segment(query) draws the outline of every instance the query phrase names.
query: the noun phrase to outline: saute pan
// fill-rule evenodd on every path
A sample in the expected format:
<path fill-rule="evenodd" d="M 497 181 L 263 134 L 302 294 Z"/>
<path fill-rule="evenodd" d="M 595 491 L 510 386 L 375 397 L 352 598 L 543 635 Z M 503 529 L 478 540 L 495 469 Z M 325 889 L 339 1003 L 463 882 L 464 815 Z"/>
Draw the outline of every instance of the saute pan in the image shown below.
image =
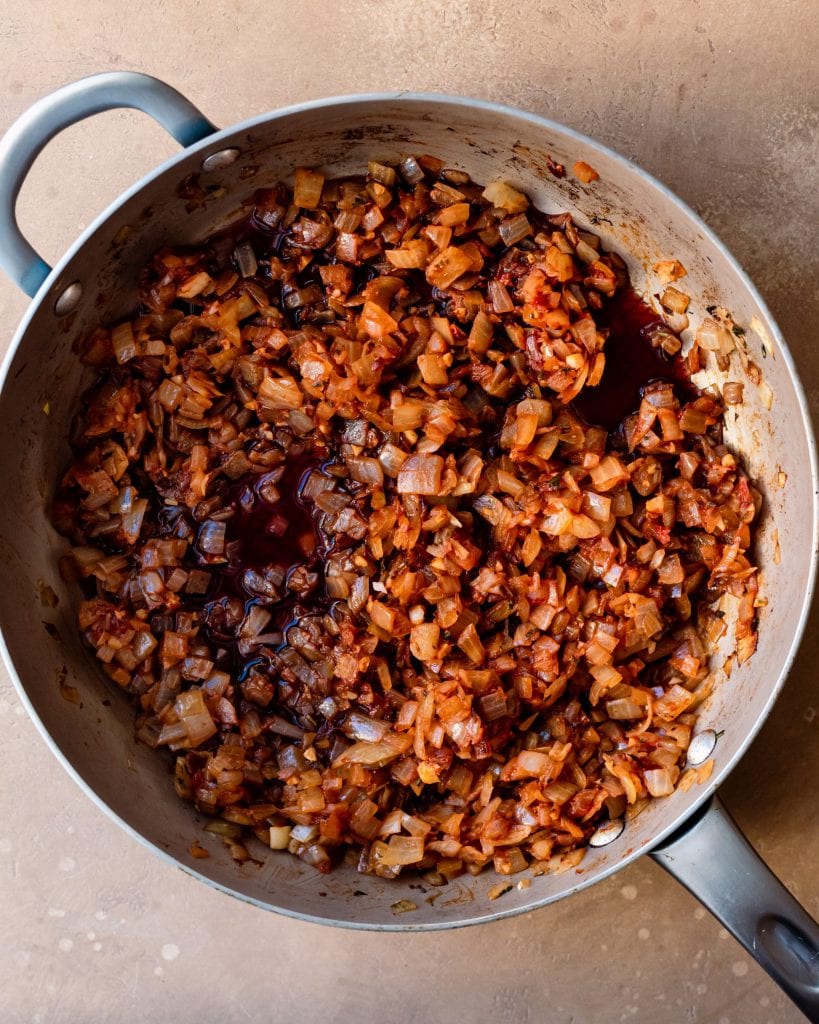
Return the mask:
<path fill-rule="evenodd" d="M 816 453 L 803 391 L 784 340 L 754 286 L 717 238 L 679 199 L 638 167 L 597 143 L 545 118 L 489 103 L 453 97 L 400 93 L 337 98 L 295 106 L 219 131 L 179 93 L 154 78 L 113 72 L 78 81 L 41 100 L 17 121 L 0 145 L 0 265 L 33 300 L 3 364 L 0 400 L 0 562 L 3 572 L 0 612 L 6 663 L 28 709 L 54 753 L 89 796 L 128 831 L 171 863 L 255 905 L 316 922 L 386 930 L 444 929 L 521 913 L 573 894 L 649 852 L 713 912 L 812 1020 L 819 1020 L 819 927 L 754 853 L 714 794 L 766 719 L 792 664 L 812 596 L 817 538 Z M 730 374 L 746 373 L 745 402 L 728 416 L 726 441 L 741 453 L 765 497 L 757 550 L 766 605 L 760 609 L 759 650 L 728 676 L 715 658 L 717 686 L 701 711 L 689 761 L 715 764 L 701 784 L 656 801 L 630 821 L 602 831 L 578 866 L 489 898 L 499 879 L 490 873 L 453 882 L 432 902 L 406 879 L 387 881 L 342 868 L 327 877 L 286 854 L 267 855 L 261 867 L 236 865 L 220 843 L 203 862 L 188 852 L 200 832 L 190 808 L 175 797 L 166 761 L 134 740 L 131 709 L 111 688 L 81 644 L 75 626 L 76 595 L 60 579 L 55 564 L 65 545 L 49 524 L 50 489 L 69 456 L 66 439 L 86 371 L 71 352 L 72 340 L 102 320 L 114 320 L 134 308 L 136 272 L 161 245 L 197 242 L 230 220 L 249 193 L 291 174 L 295 166 L 322 166 L 330 175 L 356 172 L 371 159 L 387 162 L 429 151 L 484 182 L 502 176 L 525 191 L 545 211 L 567 210 L 626 258 L 637 292 L 656 293 L 655 261 L 677 258 L 686 268 L 694 325 L 712 304 L 726 308 L 744 332 Z M 15 201 L 23 179 L 40 149 L 61 129 L 97 112 L 118 107 L 136 107 L 154 116 L 183 147 L 180 153 L 131 188 L 88 228 L 53 270 L 35 253 L 15 224 Z M 595 167 L 601 178 L 589 186 L 549 173 L 552 161 L 570 167 L 579 159 Z"/>

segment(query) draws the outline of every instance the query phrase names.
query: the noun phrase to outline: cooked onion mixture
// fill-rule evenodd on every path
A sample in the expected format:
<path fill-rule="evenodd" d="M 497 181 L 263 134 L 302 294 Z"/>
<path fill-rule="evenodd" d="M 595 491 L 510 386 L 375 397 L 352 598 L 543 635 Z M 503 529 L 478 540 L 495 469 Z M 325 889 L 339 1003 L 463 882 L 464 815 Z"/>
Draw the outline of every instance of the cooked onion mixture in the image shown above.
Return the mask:
<path fill-rule="evenodd" d="M 624 262 L 565 214 L 545 216 L 503 181 L 483 188 L 431 157 L 408 158 L 398 168 L 370 163 L 366 177 L 328 181 L 316 170 L 298 169 L 294 185 L 257 191 L 240 222 L 197 247 L 159 251 L 140 278 L 140 309 L 132 320 L 94 332 L 79 343 L 80 358 L 99 372 L 74 425 L 73 461 L 58 488 L 53 520 L 75 546 L 60 567 L 84 588 L 79 627 L 110 679 L 133 699 L 139 741 L 175 753 L 175 792 L 193 803 L 241 862 L 251 834 L 325 872 L 341 860 L 388 879 L 412 865 L 434 884 L 491 865 L 502 875 L 577 861 L 594 829 L 671 793 L 681 779 L 697 705 L 711 689 L 708 656 L 734 616 L 738 662 L 754 653 L 757 575 L 748 555 L 758 499 L 735 456 L 720 442 L 723 406 L 741 401 L 741 384 L 697 392 L 688 376 L 714 359 L 724 368 L 733 337 L 720 321 L 707 320 L 684 357 L 677 333 L 689 299 L 675 286 L 663 293 L 663 320 L 630 289 Z"/>

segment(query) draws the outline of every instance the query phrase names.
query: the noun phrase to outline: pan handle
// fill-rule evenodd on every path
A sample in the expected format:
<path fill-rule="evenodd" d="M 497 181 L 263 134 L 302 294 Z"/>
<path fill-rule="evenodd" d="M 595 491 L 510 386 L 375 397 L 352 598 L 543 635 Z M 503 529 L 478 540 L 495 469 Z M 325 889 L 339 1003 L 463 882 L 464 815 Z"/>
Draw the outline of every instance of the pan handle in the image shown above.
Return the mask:
<path fill-rule="evenodd" d="M 215 132 L 216 128 L 198 109 L 175 89 L 154 77 L 134 72 L 111 72 L 88 77 L 69 84 L 40 99 L 10 127 L 0 143 L 0 266 L 23 291 L 33 297 L 52 270 L 23 236 L 16 219 L 16 204 L 20 189 L 36 157 L 48 142 L 63 129 L 92 115 L 115 108 L 135 108 L 152 115 L 184 148 Z"/>
<path fill-rule="evenodd" d="M 735 937 L 812 1022 L 819 1022 L 819 926 L 760 858 L 718 799 L 713 797 L 685 825 L 652 851 L 652 857 L 695 896 Z"/>

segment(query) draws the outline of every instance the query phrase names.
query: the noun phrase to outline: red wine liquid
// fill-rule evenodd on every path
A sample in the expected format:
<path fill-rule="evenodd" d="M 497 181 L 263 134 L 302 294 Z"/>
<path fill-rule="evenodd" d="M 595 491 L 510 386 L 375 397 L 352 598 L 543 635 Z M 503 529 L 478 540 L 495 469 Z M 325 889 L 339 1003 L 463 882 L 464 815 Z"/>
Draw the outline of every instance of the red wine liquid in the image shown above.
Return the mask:
<path fill-rule="evenodd" d="M 227 564 L 222 566 L 207 565 L 213 579 L 204 600 L 206 617 L 211 627 L 222 618 L 217 606 L 237 599 L 247 608 L 258 601 L 258 595 L 243 584 L 246 571 L 253 570 L 261 574 L 273 567 L 279 569 L 284 580 L 295 568 L 303 566 L 312 571 L 320 571 L 320 537 L 312 515 L 301 497 L 301 490 L 308 474 L 319 462 L 308 452 L 288 459 L 284 474 L 275 484 L 279 497 L 273 502 L 263 496 L 266 477 L 245 477 L 233 485 L 228 495 L 235 514 L 227 521 L 226 536 Z M 305 600 L 279 587 L 283 596 L 269 607 L 273 614 L 272 628 L 281 628 L 298 616 L 298 608 Z M 324 585 L 321 579 L 316 590 L 307 600 L 311 606 L 324 604 Z M 215 608 L 217 617 L 211 622 Z"/>
<path fill-rule="evenodd" d="M 306 476 L 314 466 L 314 460 L 306 453 L 287 461 L 283 477 L 275 484 L 280 496 L 274 503 L 267 502 L 260 494 L 263 477 L 253 481 L 241 481 L 233 488 L 233 499 L 237 513 L 228 527 L 228 538 L 238 543 L 237 564 L 243 569 L 260 569 L 273 565 L 289 571 L 296 566 L 312 562 L 315 557 L 319 542 L 313 519 L 300 497 L 301 488 Z"/>
<path fill-rule="evenodd" d="M 660 317 L 641 299 L 629 284 L 620 288 L 594 315 L 599 327 L 608 329 L 609 333 L 605 346 L 605 369 L 600 383 L 594 387 L 586 387 L 571 404 L 573 411 L 587 423 L 615 431 L 626 417 L 639 409 L 643 387 L 656 379 L 673 382 L 678 399 L 688 402 L 697 396 L 681 356 L 668 357 L 661 348 L 652 345 L 652 335 L 661 330 L 667 334 L 669 330 Z"/>

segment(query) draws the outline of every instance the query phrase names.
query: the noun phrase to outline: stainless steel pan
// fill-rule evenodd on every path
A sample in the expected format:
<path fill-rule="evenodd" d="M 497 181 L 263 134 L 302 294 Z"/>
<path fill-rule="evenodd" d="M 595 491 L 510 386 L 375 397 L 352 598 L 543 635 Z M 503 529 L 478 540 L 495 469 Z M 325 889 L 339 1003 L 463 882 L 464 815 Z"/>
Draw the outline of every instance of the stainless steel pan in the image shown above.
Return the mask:
<path fill-rule="evenodd" d="M 287 108 L 220 132 L 173 88 L 147 76 L 114 72 L 75 83 L 38 102 L 11 128 L 0 146 L 0 265 L 34 299 L 3 364 L 0 400 L 0 559 L 5 583 L 0 594 L 0 613 L 7 666 L 48 745 L 89 796 L 128 831 L 171 863 L 251 903 L 305 919 L 350 927 L 398 930 L 438 929 L 480 922 L 536 908 L 594 883 L 648 852 L 697 895 L 814 1021 L 819 1019 L 819 928 L 750 848 L 713 795 L 764 722 L 792 664 L 812 595 L 817 537 L 816 454 L 804 396 L 786 345 L 754 286 L 712 232 L 668 190 L 636 166 L 595 142 L 544 118 L 482 101 L 402 93 L 338 98 Z M 637 291 L 656 292 L 652 268 L 657 259 L 677 258 L 685 265 L 695 325 L 711 303 L 726 307 L 745 330 L 747 358 L 763 370 L 762 384 L 747 381 L 745 402 L 727 424 L 728 440 L 741 454 L 766 495 L 758 551 L 768 605 L 762 609 L 759 650 L 751 660 L 720 681 L 699 717 L 697 746 L 716 763 L 708 781 L 653 803 L 608 844 L 590 849 L 577 869 L 533 878 L 531 887 L 488 899 L 497 878 L 488 874 L 453 882 L 446 897 L 429 903 L 405 880 L 388 882 L 343 869 L 324 877 L 288 855 L 267 855 L 262 867 L 238 867 L 217 843 L 206 861 L 192 859 L 189 848 L 199 833 L 190 808 L 175 797 L 164 759 L 134 741 L 130 707 L 114 694 L 76 637 L 75 594 L 60 581 L 55 562 L 65 545 L 49 525 L 47 509 L 54 479 L 69 456 L 65 439 L 85 373 L 71 352 L 72 339 L 101 320 L 116 319 L 135 305 L 135 272 L 161 244 L 198 241 L 231 218 L 248 192 L 287 176 L 295 165 L 321 165 L 334 175 L 357 171 L 369 159 L 390 161 L 412 152 L 432 152 L 482 181 L 502 175 L 527 191 L 542 210 L 570 210 L 582 225 L 593 224 L 605 244 L 626 256 Z M 155 116 L 182 145 L 182 152 L 135 185 L 89 227 L 55 268 L 50 269 L 23 238 L 13 215 L 18 190 L 38 151 L 62 128 L 92 114 L 113 107 L 137 107 Z M 569 166 L 583 159 L 599 170 L 600 180 L 588 187 L 548 173 L 547 157 Z M 42 600 L 44 584 L 60 597 L 56 609 Z M 402 899 L 418 907 L 398 917 L 391 908 Z M 67 685 L 79 690 L 81 705 L 64 700 Z M 736 354 L 729 375 L 745 372 Z"/>

